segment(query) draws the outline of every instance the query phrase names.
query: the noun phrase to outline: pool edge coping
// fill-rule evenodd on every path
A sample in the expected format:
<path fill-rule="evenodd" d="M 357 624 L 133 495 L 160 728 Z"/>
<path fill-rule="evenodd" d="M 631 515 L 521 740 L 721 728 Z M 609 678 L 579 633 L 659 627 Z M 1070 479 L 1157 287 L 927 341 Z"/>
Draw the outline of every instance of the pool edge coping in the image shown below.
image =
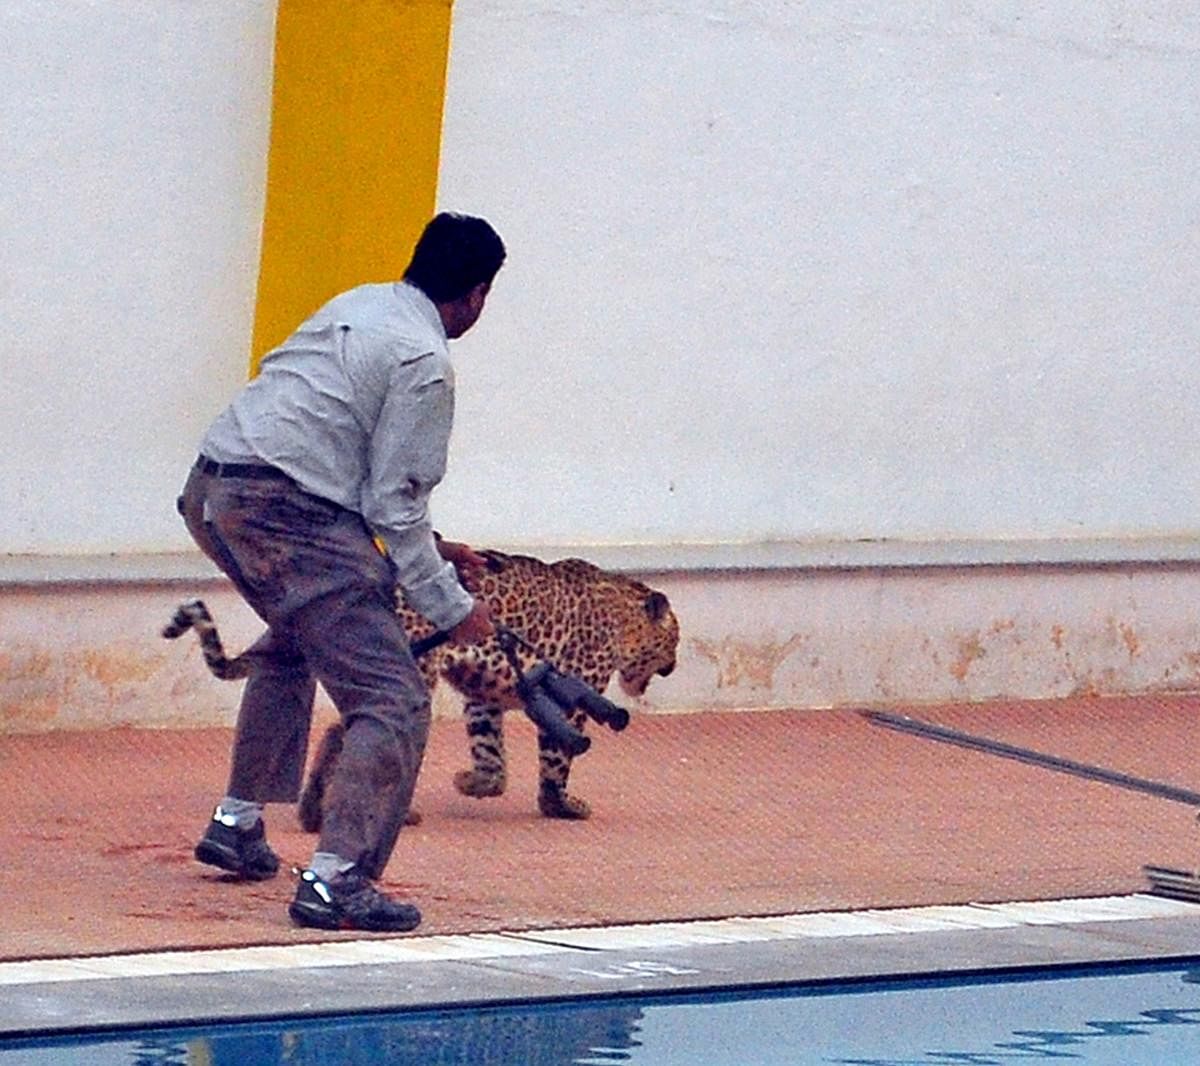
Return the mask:
<path fill-rule="evenodd" d="M 442 936 L 376 937 L 278 946 L 159 952 L 0 963 L 0 1041 L 142 1029 L 308 1018 L 351 1013 L 509 1006 L 537 1002 L 919 979 L 997 975 L 1033 969 L 1185 962 L 1200 957 L 1200 905 L 1139 893 L 1123 896 L 864 910 Z"/>

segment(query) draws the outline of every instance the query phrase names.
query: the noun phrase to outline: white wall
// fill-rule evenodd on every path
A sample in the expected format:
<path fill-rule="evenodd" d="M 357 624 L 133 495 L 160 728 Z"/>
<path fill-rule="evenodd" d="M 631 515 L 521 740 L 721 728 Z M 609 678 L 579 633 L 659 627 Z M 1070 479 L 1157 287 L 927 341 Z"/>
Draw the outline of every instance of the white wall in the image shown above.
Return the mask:
<path fill-rule="evenodd" d="M 188 541 L 172 505 L 201 431 L 246 375 L 256 279 L 266 163 L 275 0 L 119 0 L 6 0 L 0 7 L 0 128 L 5 132 L 4 163 L 0 171 L 0 346 L 4 366 L 0 403 L 0 553 L 152 551 L 185 546 Z"/>
<path fill-rule="evenodd" d="M 459 426 L 451 478 L 436 503 L 444 525 L 485 540 L 654 542 L 887 538 L 1131 538 L 1199 534 L 1200 449 L 1193 447 L 1200 281 L 1200 7 L 1165 0 L 1134 5 L 1114 0 L 788 3 L 783 0 L 456 0 L 442 172 L 442 205 L 492 216 L 511 254 L 479 329 L 459 344 Z"/>
<path fill-rule="evenodd" d="M 1092 561 L 1155 560 L 1151 537 L 1177 535 L 1172 558 L 1199 556 L 1195 422 L 1200 144 L 1200 7 L 1090 0 L 955 3 L 747 0 L 456 0 L 442 171 L 442 205 L 491 216 L 511 251 L 480 327 L 458 344 L 460 408 L 451 475 L 434 503 L 446 532 L 483 543 L 582 544 L 597 562 L 637 559 L 676 604 L 683 630 L 680 670 L 653 686 L 649 709 L 915 702 L 1195 688 L 1200 672 L 1192 615 L 1200 566 L 1006 568 L 1023 553 L 995 540 L 1032 538 L 1034 557 L 1069 561 L 1075 537 L 1116 538 Z M 274 0 L 6 0 L 0 7 L 0 127 L 8 134 L 0 177 L 0 596 L 0 730 L 229 722 L 237 688 L 206 679 L 194 646 L 163 643 L 156 631 L 181 596 L 202 590 L 237 648 L 259 628 L 225 583 L 190 582 L 195 570 L 126 554 L 189 547 L 171 503 L 203 429 L 244 377 L 251 327 L 268 130 Z M 10 553 L 92 553 L 92 560 L 14 559 Z M 601 544 L 638 541 L 649 549 L 606 552 Z"/>
<path fill-rule="evenodd" d="M 443 204 L 493 217 L 511 253 L 480 327 L 458 344 L 460 410 L 450 476 L 434 504 L 442 528 L 484 544 L 573 544 L 710 542 L 1037 539 L 1178 537 L 1197 545 L 1200 449 L 1194 448 L 1200 173 L 1199 8 L 1179 3 L 1081 0 L 968 3 L 748 0 L 456 0 L 440 191 Z M 7 134 L 1 189 L 0 553 L 143 552 L 191 548 L 171 504 L 203 428 L 244 377 L 254 296 L 269 116 L 274 1 L 8 0 L 0 9 L 0 121 Z"/>

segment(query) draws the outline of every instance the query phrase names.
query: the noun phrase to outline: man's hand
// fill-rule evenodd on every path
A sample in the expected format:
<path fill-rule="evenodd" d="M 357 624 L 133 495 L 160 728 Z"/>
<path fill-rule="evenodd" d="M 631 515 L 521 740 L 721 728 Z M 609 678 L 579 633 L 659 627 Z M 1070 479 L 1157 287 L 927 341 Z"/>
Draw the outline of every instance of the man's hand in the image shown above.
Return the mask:
<path fill-rule="evenodd" d="M 490 611 L 484 602 L 476 600 L 467 616 L 450 631 L 451 640 L 458 644 L 475 644 L 481 642 L 493 634 L 494 628 Z"/>
<path fill-rule="evenodd" d="M 486 567 L 488 559 L 464 543 L 439 539 L 436 545 L 442 558 L 454 565 L 460 581 L 467 590 L 475 593 L 477 573 Z"/>

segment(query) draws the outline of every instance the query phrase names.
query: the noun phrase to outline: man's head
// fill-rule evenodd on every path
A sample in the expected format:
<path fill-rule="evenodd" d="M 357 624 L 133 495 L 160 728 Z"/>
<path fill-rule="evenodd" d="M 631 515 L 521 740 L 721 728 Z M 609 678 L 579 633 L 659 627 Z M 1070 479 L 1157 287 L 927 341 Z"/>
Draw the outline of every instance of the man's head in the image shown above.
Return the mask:
<path fill-rule="evenodd" d="M 491 284 L 506 256 L 504 244 L 489 223 L 480 218 L 444 212 L 434 217 L 427 225 L 416 246 L 403 278 L 422 290 L 438 308 L 449 338 L 459 337 L 474 324 L 482 310 Z"/>

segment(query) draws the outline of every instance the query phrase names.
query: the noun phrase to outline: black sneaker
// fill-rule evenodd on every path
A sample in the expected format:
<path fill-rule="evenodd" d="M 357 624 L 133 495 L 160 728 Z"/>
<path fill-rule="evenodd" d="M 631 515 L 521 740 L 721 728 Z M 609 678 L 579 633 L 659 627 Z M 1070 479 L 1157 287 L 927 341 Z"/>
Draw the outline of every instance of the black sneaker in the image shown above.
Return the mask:
<path fill-rule="evenodd" d="M 421 919 L 420 911 L 414 905 L 393 901 L 379 891 L 365 875 L 352 868 L 325 882 L 310 870 L 303 870 L 296 895 L 289 907 L 289 916 L 297 925 L 331 930 L 352 929 L 371 931 L 406 932 L 416 928 Z"/>
<path fill-rule="evenodd" d="M 205 834 L 194 850 L 195 859 L 232 873 L 241 879 L 259 881 L 275 877 L 279 867 L 279 859 L 266 842 L 264 825 L 261 819 L 250 829 L 240 829 L 234 824 L 233 819 L 218 808 L 214 813 Z"/>

